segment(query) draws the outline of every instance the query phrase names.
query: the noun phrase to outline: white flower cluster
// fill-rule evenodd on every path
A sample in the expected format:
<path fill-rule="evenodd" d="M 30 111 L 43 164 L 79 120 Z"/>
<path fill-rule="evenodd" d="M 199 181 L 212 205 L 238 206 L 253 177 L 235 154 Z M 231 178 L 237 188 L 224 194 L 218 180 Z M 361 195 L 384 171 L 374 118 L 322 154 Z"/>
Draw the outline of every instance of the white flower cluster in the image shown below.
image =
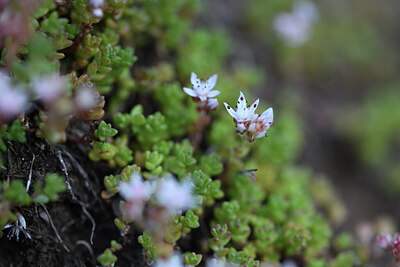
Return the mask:
<path fill-rule="evenodd" d="M 273 25 L 274 29 L 280 38 L 287 42 L 288 45 L 295 46 L 299 46 L 303 44 L 308 41 L 312 33 L 313 27 L 318 17 L 318 11 L 316 7 L 312 2 L 308 1 L 296 1 L 293 6 L 292 12 L 287 12 L 279 14 L 274 18 Z"/>
<path fill-rule="evenodd" d="M 233 119 L 236 124 L 236 131 L 241 134 L 246 135 L 251 142 L 256 138 L 261 138 L 265 136 L 268 129 L 272 126 L 274 122 L 273 117 L 273 109 L 269 108 L 260 115 L 256 114 L 255 111 L 259 103 L 259 99 L 256 100 L 251 106 L 247 107 L 247 102 L 242 92 L 241 91 L 238 100 L 237 105 L 234 110 L 231 106 L 224 102 L 224 104 L 228 112 L 233 118 Z"/>
<path fill-rule="evenodd" d="M 129 183 L 122 183 L 120 186 L 120 194 L 126 201 L 122 209 L 123 215 L 133 220 L 141 219 L 144 207 L 147 202 L 151 198 L 155 198 L 156 204 L 164 208 L 168 216 L 172 216 L 178 213 L 178 212 L 187 210 L 196 206 L 196 199 L 192 191 L 193 184 L 188 179 L 180 183 L 174 177 L 167 177 L 160 179 L 160 181 L 151 183 L 143 180 L 140 174 L 136 173 L 131 178 Z"/>
<path fill-rule="evenodd" d="M 256 138 L 260 138 L 266 136 L 266 132 L 274 124 L 273 115 L 273 109 L 269 108 L 260 115 L 255 113 L 259 103 L 259 98 L 251 106 L 247 106 L 247 102 L 242 92 L 240 94 L 237 105 L 234 109 L 226 103 L 224 101 L 224 104 L 228 112 L 233 118 L 236 125 L 236 131 L 241 134 L 247 135 L 251 143 Z M 217 80 L 217 74 L 215 74 L 209 78 L 206 82 L 201 81 L 193 71 L 191 74 L 191 82 L 193 86 L 193 89 L 183 87 L 184 92 L 190 96 L 192 96 L 195 101 L 203 103 L 202 108 L 206 110 L 210 109 L 213 110 L 218 106 L 218 100 L 213 98 L 220 94 L 220 91 L 212 90 L 216 84 Z"/>
<path fill-rule="evenodd" d="M 183 89 L 185 93 L 193 97 L 197 101 L 202 103 L 204 108 L 214 110 L 218 105 L 218 100 L 214 98 L 221 93 L 217 90 L 211 90 L 215 87 L 217 80 L 217 74 L 212 75 L 206 82 L 201 81 L 193 71 L 191 74 L 191 81 L 193 89 L 188 88 L 184 87 Z"/>

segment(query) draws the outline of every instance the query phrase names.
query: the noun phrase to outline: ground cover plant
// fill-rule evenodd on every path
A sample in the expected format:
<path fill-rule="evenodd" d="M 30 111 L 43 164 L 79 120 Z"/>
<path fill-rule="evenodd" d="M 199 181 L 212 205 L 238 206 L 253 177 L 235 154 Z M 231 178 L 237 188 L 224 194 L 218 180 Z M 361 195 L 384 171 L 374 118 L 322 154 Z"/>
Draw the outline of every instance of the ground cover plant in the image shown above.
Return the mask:
<path fill-rule="evenodd" d="M 263 75 L 260 69 L 250 64 L 228 64 L 233 46 L 233 37 L 221 29 L 202 28 L 195 19 L 208 11 L 206 5 L 200 0 L 0 0 L 0 46 L 1 50 L 0 89 L 0 250 L 0 261 L 6 265 L 31 266 L 251 266 L 358 266 L 368 262 L 371 248 L 339 228 L 345 217 L 345 208 L 328 180 L 318 178 L 311 169 L 300 166 L 296 160 L 304 141 L 299 115 L 289 97 L 282 101 L 257 97 L 251 90 L 262 83 Z M 293 17 L 303 19 L 302 11 L 312 15 L 304 21 L 302 38 L 282 30 L 276 37 L 287 41 L 289 47 L 303 45 L 313 33 L 312 27 L 318 18 L 315 6 L 310 2 L 285 1 L 283 7 L 271 3 L 270 10 L 287 8 L 287 12 L 273 22 L 266 16 L 262 22 L 280 29 Z M 399 255 L 398 236 L 380 235 L 378 245 Z M 361 151 L 371 149 L 370 130 L 360 124 L 353 135 L 362 130 L 364 138 L 359 142 Z M 289 52 L 283 65 L 298 67 L 298 59 Z M 250 28 L 258 14 L 256 7 L 247 11 Z M 380 167 L 385 165 L 371 153 L 366 159 Z M 374 109 L 367 104 L 366 108 L 374 115 Z M 388 126 L 387 135 L 391 137 L 392 127 Z M 391 101 L 383 96 L 382 105 Z M 396 174 L 386 172 L 387 179 Z"/>

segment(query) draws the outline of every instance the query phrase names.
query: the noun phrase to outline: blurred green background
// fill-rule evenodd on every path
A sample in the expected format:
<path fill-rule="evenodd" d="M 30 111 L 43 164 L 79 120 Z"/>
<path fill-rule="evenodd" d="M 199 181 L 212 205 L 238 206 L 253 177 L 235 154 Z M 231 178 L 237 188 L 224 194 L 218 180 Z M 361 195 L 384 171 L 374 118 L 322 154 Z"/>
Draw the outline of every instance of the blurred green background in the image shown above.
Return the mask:
<path fill-rule="evenodd" d="M 276 0 L 253 0 L 249 1 L 229 0 L 213 1 L 206 1 L 203 14 L 197 22 L 201 26 L 218 27 L 230 37 L 226 44 L 229 48 L 230 68 L 235 75 L 254 79 L 254 85 L 252 89 L 254 93 L 253 98 L 259 97 L 272 104 L 277 125 L 286 121 L 285 114 L 289 112 L 296 114 L 298 126 L 304 136 L 303 144 L 298 144 L 296 136 L 281 137 L 278 142 L 287 142 L 295 150 L 301 150 L 298 162 L 312 167 L 316 173 L 329 178 L 347 206 L 348 214 L 345 227 L 352 229 L 364 221 L 372 221 L 383 216 L 394 217 L 399 224 L 400 218 L 397 205 L 400 193 L 400 78 L 399 73 L 400 45 L 399 32 L 400 2 L 392 0 L 383 1 L 363 0 L 310 1 Z M 267 162 L 275 160 L 261 147 L 260 151 Z M 227 98 L 229 93 L 221 92 Z M 277 138 L 278 133 L 270 132 Z"/>

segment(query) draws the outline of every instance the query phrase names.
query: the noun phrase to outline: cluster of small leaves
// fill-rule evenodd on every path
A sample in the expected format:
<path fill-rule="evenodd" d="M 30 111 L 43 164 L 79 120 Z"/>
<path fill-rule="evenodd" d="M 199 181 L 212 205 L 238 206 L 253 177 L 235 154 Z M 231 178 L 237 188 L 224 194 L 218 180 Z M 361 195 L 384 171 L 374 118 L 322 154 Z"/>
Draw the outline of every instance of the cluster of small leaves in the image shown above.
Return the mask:
<path fill-rule="evenodd" d="M 114 254 L 115 252 L 121 250 L 123 246 L 114 240 L 113 241 L 112 239 L 110 248 L 107 248 L 102 254 L 97 257 L 97 261 L 103 266 L 112 266 L 116 263 L 117 259 L 117 258 Z"/>
<path fill-rule="evenodd" d="M 122 169 L 119 175 L 113 175 L 105 176 L 104 179 L 104 183 L 106 190 L 102 192 L 102 198 L 107 199 L 113 196 L 119 192 L 119 185 L 121 181 L 125 181 L 128 182 L 133 174 L 136 173 L 140 172 L 140 167 L 139 167 L 135 165 L 128 165 Z"/>
<path fill-rule="evenodd" d="M 187 127 L 193 127 L 193 123 L 198 119 L 198 115 L 196 111 L 196 103 L 193 101 L 189 101 L 185 106 L 185 100 L 187 100 L 186 94 L 183 91 L 178 83 L 172 83 L 168 84 L 165 84 L 157 88 L 154 93 L 154 97 L 161 106 L 161 111 L 165 117 L 166 123 L 168 127 L 168 131 L 172 137 L 181 136 L 191 129 Z"/>
<path fill-rule="evenodd" d="M 153 238 L 148 231 L 144 231 L 143 234 L 138 237 L 138 242 L 142 245 L 146 252 L 146 257 L 151 260 L 154 260 L 156 257 L 156 253 L 155 255 L 156 249 L 156 244 Z"/>
<path fill-rule="evenodd" d="M 14 120 L 9 127 L 6 123 L 0 127 L 0 150 L 4 152 L 5 151 L 7 150 L 7 145 L 6 147 L 5 141 L 8 141 L 15 140 L 21 143 L 25 143 L 26 142 L 26 138 L 25 133 L 26 127 L 22 125 L 20 121 L 18 120 Z"/>
<path fill-rule="evenodd" d="M 65 179 L 57 174 L 47 174 L 45 178 L 45 182 L 43 186 L 41 182 L 35 183 L 33 193 L 29 194 L 25 185 L 24 185 L 22 180 L 13 180 L 9 182 L 4 181 L 0 183 L 0 202 L 2 207 L 1 212 L 2 216 L 0 216 L 0 227 L 2 230 L 3 227 L 8 221 L 17 219 L 15 214 L 12 211 L 13 208 L 23 206 L 28 206 L 33 203 L 47 203 L 50 201 L 57 201 L 59 198 L 59 194 L 65 191 L 66 189 Z"/>
<path fill-rule="evenodd" d="M 186 266 L 190 267 L 199 265 L 202 259 L 202 255 L 201 254 L 197 254 L 193 252 L 187 252 L 183 254 L 183 259 Z"/>
<path fill-rule="evenodd" d="M 89 158 L 94 161 L 107 160 L 110 166 L 115 167 L 124 167 L 128 165 L 133 159 L 133 151 L 128 147 L 129 143 L 128 135 L 124 134 L 117 138 L 112 139 L 118 132 L 118 130 L 112 128 L 111 124 L 101 121 L 98 127 L 94 132 L 94 136 L 100 141 L 94 141 L 92 150 L 89 153 Z"/>
<path fill-rule="evenodd" d="M 214 204 L 214 199 L 218 199 L 223 198 L 224 194 L 220 187 L 221 187 L 221 182 L 218 180 L 213 180 L 206 174 L 201 170 L 207 171 L 206 170 L 208 169 L 201 168 L 201 169 L 193 172 L 193 178 L 194 190 L 193 188 L 194 193 L 201 197 L 201 203 L 207 206 L 210 206 Z"/>
<path fill-rule="evenodd" d="M 198 228 L 199 226 L 199 217 L 191 210 L 190 210 L 185 213 L 185 215 L 177 215 L 172 219 L 170 224 L 168 226 L 167 233 L 165 239 L 167 241 L 171 243 L 174 243 L 180 239 L 182 235 L 189 233 L 191 229 Z"/>

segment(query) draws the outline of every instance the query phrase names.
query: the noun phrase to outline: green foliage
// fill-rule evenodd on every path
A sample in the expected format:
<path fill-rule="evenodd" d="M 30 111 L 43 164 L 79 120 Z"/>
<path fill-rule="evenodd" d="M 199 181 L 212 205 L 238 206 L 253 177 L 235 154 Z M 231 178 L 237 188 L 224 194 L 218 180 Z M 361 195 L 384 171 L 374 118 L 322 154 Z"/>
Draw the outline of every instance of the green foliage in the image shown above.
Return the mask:
<path fill-rule="evenodd" d="M 199 165 L 200 169 L 210 176 L 218 175 L 218 174 L 222 173 L 223 169 L 223 165 L 221 161 L 221 157 L 217 154 L 212 154 L 210 155 L 201 157 L 200 160 Z"/>
<path fill-rule="evenodd" d="M 192 100 L 187 104 L 185 104 L 186 95 L 183 91 L 181 87 L 178 83 L 172 83 L 168 84 L 165 84 L 159 87 L 155 91 L 154 96 L 157 101 L 161 106 L 161 110 L 165 118 L 168 130 L 171 136 L 181 136 L 185 133 L 192 128 L 192 124 L 198 119 L 198 115 L 196 109 L 196 105 Z"/>
<path fill-rule="evenodd" d="M 21 180 L 13 180 L 9 186 L 7 186 L 3 185 L 3 189 L 5 190 L 4 194 L 4 198 L 11 202 L 12 203 L 14 203 L 18 205 L 28 205 L 32 202 L 31 201 L 29 194 L 25 191 L 25 188 Z"/>
<path fill-rule="evenodd" d="M 234 63 L 232 68 L 223 72 L 230 49 L 230 41 L 224 31 L 212 29 L 193 29 L 191 22 L 201 3 L 197 0 L 109 0 L 101 7 L 102 17 L 93 15 L 94 6 L 86 0 L 70 0 L 66 5 L 45 0 L 34 13 L 31 25 L 35 32 L 17 47 L 17 56 L 10 66 L 12 83 L 23 87 L 30 96 L 35 77 L 51 74 L 68 74 L 69 80 L 60 101 L 53 104 L 53 108 L 45 107 L 30 121 L 38 135 L 53 143 L 65 141 L 70 119 L 99 120 L 105 115 L 105 121 L 100 121 L 97 129 L 85 132 L 85 136 L 95 137 L 88 155 L 92 161 L 105 160 L 114 171 L 107 172 L 101 197 L 108 202 L 116 201 L 121 184 L 129 181 L 133 174 L 139 173 L 156 184 L 161 176 L 174 175 L 180 179 L 191 178 L 193 193 L 200 203 L 196 209 L 177 214 L 165 214 L 165 208 L 158 205 L 153 196 L 143 204 L 143 219 L 133 222 L 120 214 L 113 221 L 123 236 L 140 224 L 144 230 L 137 240 L 143 247 L 148 260 L 167 257 L 182 238 L 209 218 L 212 237 L 202 252 L 209 254 L 210 250 L 224 262 L 246 266 L 259 266 L 258 258 L 266 262 L 275 264 L 292 256 L 311 266 L 351 266 L 358 262 L 348 236 L 339 236 L 330 244 L 332 232 L 329 222 L 317 212 L 316 205 L 326 211 L 331 222 L 337 223 L 344 217 L 335 213 L 340 205 L 327 184 L 315 183 L 310 172 L 294 167 L 294 161 L 302 144 L 302 128 L 295 108 L 278 108 L 276 123 L 268 132 L 268 138 L 260 139 L 253 146 L 235 135 L 234 123 L 222 107 L 206 115 L 212 124 L 199 126 L 204 115 L 195 102 L 183 92 L 182 86 L 188 86 L 191 71 L 204 78 L 218 72 L 219 102 L 236 100 L 238 91 L 258 86 L 264 77 L 261 69 Z M 328 76 L 330 68 L 341 69 L 342 62 L 335 60 L 338 54 L 350 66 L 367 76 L 375 71 L 371 59 L 383 48 L 375 32 L 363 28 L 360 35 L 354 36 L 355 23 L 348 30 L 341 21 L 326 21 L 316 28 L 315 38 L 325 45 L 317 47 L 315 41 L 297 50 L 281 45 L 270 34 L 272 21 L 277 12 L 289 11 L 293 0 L 251 1 L 247 26 L 266 37 L 267 47 L 284 59 L 276 62 L 278 67 L 290 74 L 302 71 L 317 76 Z M 360 149 L 366 160 L 383 168 L 387 162 L 398 167 L 387 173 L 395 181 L 400 169 L 391 158 L 391 148 L 397 133 L 398 117 L 395 112 L 397 93 L 379 99 L 379 105 L 366 104 L 365 115 L 359 121 L 373 121 L 357 126 L 363 137 L 358 140 Z M 36 183 L 32 194 L 26 191 L 23 181 L 15 180 L 1 183 L 0 202 L 1 209 L 0 228 L 11 219 L 15 219 L 13 208 L 34 203 L 45 203 L 58 200 L 60 193 L 66 190 L 64 179 L 56 174 L 47 174 L 44 184 Z M 0 150 L 6 151 L 5 141 L 15 140 L 25 143 L 25 127 L 16 119 L 10 126 L 4 125 L 0 127 Z M 78 96 L 82 88 L 98 90 L 95 108 L 75 111 Z M 102 266 L 118 265 L 115 253 L 123 247 L 114 240 L 97 259 Z M 187 266 L 198 266 L 203 255 L 188 252 L 182 256 Z M 375 136 L 376 124 L 389 117 L 388 123 L 381 123 L 379 135 Z M 8 50 L 4 49 L 1 62 L 5 63 Z M 374 77 L 385 77 L 385 67 Z M 333 259 L 329 253 L 331 248 L 339 255 Z M 138 56 L 142 57 L 139 64 L 132 68 Z M 193 142 L 195 135 L 200 135 L 200 143 Z M 338 41 L 331 42 L 327 35 L 335 36 Z M 111 117 L 116 130 L 107 122 Z"/>
<path fill-rule="evenodd" d="M 140 167 L 139 167 L 135 165 L 128 165 L 122 169 L 119 175 L 109 175 L 104 177 L 104 184 L 106 189 L 107 190 L 102 192 L 102 196 L 105 200 L 111 197 L 119 192 L 119 184 L 124 181 L 126 182 L 130 181 L 131 176 L 136 173 L 140 172 Z"/>
<path fill-rule="evenodd" d="M 60 192 L 64 192 L 66 190 L 66 186 L 64 178 L 56 174 L 47 174 L 45 180 L 46 178 L 46 183 L 43 192 L 48 198 L 50 201 L 54 201 L 58 200 L 58 195 Z"/>
<path fill-rule="evenodd" d="M 197 254 L 193 252 L 187 252 L 183 254 L 183 258 L 185 265 L 190 266 L 195 266 L 199 265 L 202 259 L 202 255 L 201 254 Z"/>
<path fill-rule="evenodd" d="M 146 169 L 150 171 L 150 173 L 144 173 L 142 174 L 146 177 L 156 176 L 161 174 L 163 170 L 162 166 L 160 166 L 164 159 L 164 155 L 159 153 L 156 151 L 152 152 L 150 151 L 146 151 L 145 154 L 145 165 Z"/>
<path fill-rule="evenodd" d="M 97 257 L 97 261 L 103 266 L 112 266 L 116 263 L 117 259 L 117 258 L 114 254 L 115 252 L 121 250 L 123 246 L 114 240 L 112 240 L 110 246 L 110 248 L 107 248 L 102 254 Z"/>
<path fill-rule="evenodd" d="M 25 133 L 26 127 L 22 125 L 20 121 L 18 120 L 14 120 L 10 126 L 9 126 L 5 124 L 0 127 L 0 150 L 5 151 L 7 150 L 7 147 L 4 141 L 5 140 L 9 141 L 14 140 L 15 140 L 21 143 L 25 143 L 26 142 L 26 138 Z"/>
<path fill-rule="evenodd" d="M 199 226 L 199 217 L 192 212 L 194 211 L 188 210 L 185 214 L 184 216 L 180 215 L 176 215 L 171 221 L 168 226 L 168 228 L 167 233 L 165 238 L 167 242 L 174 243 L 184 234 L 185 234 L 189 233 L 191 229 L 198 228 Z"/>
<path fill-rule="evenodd" d="M 143 234 L 138 237 L 138 241 L 143 247 L 146 251 L 146 253 L 145 253 L 147 258 L 153 260 L 151 259 L 155 259 L 156 255 L 156 245 L 154 240 L 150 233 L 146 231 L 144 231 Z"/>
<path fill-rule="evenodd" d="M 2 229 L 7 222 L 11 220 L 17 220 L 11 208 L 23 206 L 28 206 L 33 203 L 47 203 L 50 201 L 57 201 L 59 198 L 59 194 L 66 190 L 65 179 L 57 174 L 47 174 L 45 178 L 45 182 L 44 186 L 38 181 L 34 186 L 34 192 L 30 195 L 28 191 L 22 180 L 13 180 L 9 182 L 4 182 L 0 183 L 1 192 L 0 195 L 0 204 L 2 207 L 0 219 L 0 228 Z"/>
<path fill-rule="evenodd" d="M 95 138 L 96 136 L 99 140 L 104 141 L 108 138 L 106 137 L 111 137 L 115 136 L 118 132 L 116 129 L 112 128 L 111 124 L 106 124 L 106 122 L 102 121 L 101 122 L 98 127 L 94 132 Z"/>
<path fill-rule="evenodd" d="M 97 261 L 103 266 L 112 266 L 116 263 L 117 259 L 117 257 L 112 253 L 111 249 L 107 248 L 98 258 L 97 256 Z"/>
<path fill-rule="evenodd" d="M 223 257 L 229 252 L 229 249 L 225 247 L 231 239 L 231 232 L 228 231 L 228 226 L 225 224 L 222 225 L 218 224 L 210 230 L 213 237 L 209 241 L 209 245 L 216 255 Z"/>
<path fill-rule="evenodd" d="M 178 68 L 178 72 L 180 76 L 185 78 L 190 77 L 190 72 L 193 71 L 202 77 L 208 77 L 220 70 L 223 62 L 226 58 L 229 51 L 228 39 L 223 32 L 214 30 L 210 31 L 202 30 L 195 30 L 188 36 L 188 40 L 182 44 L 179 50 L 179 56 L 177 64 Z"/>
<path fill-rule="evenodd" d="M 231 248 L 228 253 L 227 257 L 230 263 L 237 264 L 240 266 L 259 267 L 260 265 L 259 261 L 255 260 L 251 257 L 246 256 L 244 252 L 242 251 L 237 252 L 234 248 Z"/>
<path fill-rule="evenodd" d="M 193 185 L 194 183 L 193 189 L 194 193 L 201 197 L 203 201 L 201 201 L 204 205 L 209 206 L 213 204 L 215 199 L 223 198 L 224 194 L 220 187 L 221 187 L 221 182 L 218 180 L 213 180 L 201 170 L 198 170 L 193 172 Z"/>
<path fill-rule="evenodd" d="M 358 262 L 358 260 L 356 256 L 353 252 L 341 252 L 329 265 L 329 267 L 349 266 L 356 266 Z"/>
<path fill-rule="evenodd" d="M 171 154 L 165 159 L 164 164 L 164 168 L 168 171 L 176 175 L 180 178 L 182 178 L 186 176 L 190 170 L 188 169 L 192 166 L 197 162 L 193 155 L 193 148 L 190 144 L 188 140 L 185 140 L 180 143 L 176 143 L 173 148 Z"/>

